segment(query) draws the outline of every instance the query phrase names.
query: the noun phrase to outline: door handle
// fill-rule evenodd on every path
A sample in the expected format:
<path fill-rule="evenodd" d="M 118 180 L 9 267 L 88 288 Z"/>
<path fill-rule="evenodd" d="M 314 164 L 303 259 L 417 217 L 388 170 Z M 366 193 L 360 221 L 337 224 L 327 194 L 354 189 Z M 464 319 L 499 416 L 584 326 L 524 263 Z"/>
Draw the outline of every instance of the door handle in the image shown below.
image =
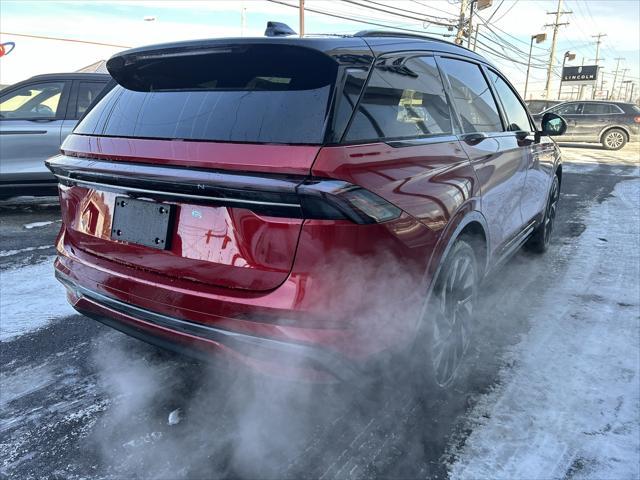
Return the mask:
<path fill-rule="evenodd" d="M 467 134 L 462 137 L 462 140 L 466 142 L 468 144 L 476 144 L 480 143 L 484 139 L 488 138 L 486 134 L 481 132 L 477 132 L 473 133 Z"/>

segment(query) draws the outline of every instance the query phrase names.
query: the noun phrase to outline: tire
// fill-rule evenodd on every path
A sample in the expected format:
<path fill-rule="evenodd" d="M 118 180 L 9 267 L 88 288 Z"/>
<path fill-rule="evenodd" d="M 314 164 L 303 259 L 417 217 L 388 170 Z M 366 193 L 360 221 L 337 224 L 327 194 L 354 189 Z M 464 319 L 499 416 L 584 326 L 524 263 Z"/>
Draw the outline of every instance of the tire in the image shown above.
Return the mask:
<path fill-rule="evenodd" d="M 458 239 L 447 256 L 439 274 L 430 299 L 424 309 L 422 316 L 420 330 L 415 343 L 412 357 L 413 367 L 413 375 L 419 395 L 446 394 L 453 392 L 464 376 L 459 374 L 467 351 L 471 343 L 474 319 L 474 309 L 476 305 L 480 278 L 480 268 L 470 239 Z"/>
<path fill-rule="evenodd" d="M 602 140 L 602 144 L 605 149 L 610 150 L 619 150 L 623 148 L 626 144 L 628 140 L 626 132 L 623 130 L 618 128 L 614 128 L 609 130 L 603 135 Z"/>
<path fill-rule="evenodd" d="M 559 177 L 555 174 L 553 180 L 544 214 L 543 221 L 538 225 L 525 245 L 526 249 L 534 253 L 542 254 L 547 251 L 550 243 L 550 239 L 553 232 L 556 217 L 560 191 Z"/>

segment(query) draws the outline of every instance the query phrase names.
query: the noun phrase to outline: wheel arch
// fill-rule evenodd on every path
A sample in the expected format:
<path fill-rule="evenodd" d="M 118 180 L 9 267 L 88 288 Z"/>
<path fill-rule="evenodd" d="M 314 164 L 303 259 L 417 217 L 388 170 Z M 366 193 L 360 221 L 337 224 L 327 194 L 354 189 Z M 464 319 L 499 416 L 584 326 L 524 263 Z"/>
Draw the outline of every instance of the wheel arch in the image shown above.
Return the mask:
<path fill-rule="evenodd" d="M 444 260 L 457 240 L 463 236 L 474 238 L 478 243 L 474 247 L 478 248 L 481 259 L 479 263 L 484 274 L 489 268 L 491 245 L 488 224 L 482 213 L 476 210 L 468 210 L 463 208 L 458 211 L 450 221 L 441 236 L 439 241 L 434 250 L 428 270 L 431 278 L 431 284 L 429 290 L 429 297 L 432 288 L 440 272 L 441 267 Z"/>
<path fill-rule="evenodd" d="M 489 270 L 490 258 L 490 240 L 488 224 L 484 216 L 479 211 L 466 208 L 462 208 L 456 213 L 443 232 L 438 243 L 435 248 L 428 267 L 429 283 L 426 293 L 424 305 L 415 327 L 419 330 L 422 326 L 424 319 L 424 311 L 429 303 L 444 261 L 457 240 L 463 237 L 470 237 L 483 242 L 482 247 L 477 243 L 473 244 L 474 251 L 480 250 L 482 276 Z"/>
<path fill-rule="evenodd" d="M 599 136 L 600 143 L 604 141 L 604 136 L 610 131 L 614 129 L 622 130 L 626 136 L 627 143 L 630 139 L 630 133 L 628 129 L 624 126 L 622 125 L 610 125 L 603 128 Z"/>

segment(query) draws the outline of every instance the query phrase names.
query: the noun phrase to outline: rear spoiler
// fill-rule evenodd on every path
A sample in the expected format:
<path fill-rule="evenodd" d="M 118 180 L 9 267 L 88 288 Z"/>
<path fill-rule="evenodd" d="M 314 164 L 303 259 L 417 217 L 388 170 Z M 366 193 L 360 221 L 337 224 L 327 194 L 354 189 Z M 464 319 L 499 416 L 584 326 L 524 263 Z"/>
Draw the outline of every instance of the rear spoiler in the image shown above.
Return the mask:
<path fill-rule="evenodd" d="M 131 49 L 116 54 L 107 61 L 106 68 L 117 83 L 130 90 L 146 92 L 147 91 L 207 90 L 207 72 L 214 68 L 223 68 L 228 55 L 246 53 L 253 49 L 261 49 L 268 55 L 280 58 L 288 53 L 294 58 L 302 56 L 317 56 L 319 63 L 331 61 L 341 65 L 367 67 L 373 62 L 373 54 L 362 38 L 355 38 L 310 38 L 272 37 L 270 38 L 233 38 L 178 42 Z"/>

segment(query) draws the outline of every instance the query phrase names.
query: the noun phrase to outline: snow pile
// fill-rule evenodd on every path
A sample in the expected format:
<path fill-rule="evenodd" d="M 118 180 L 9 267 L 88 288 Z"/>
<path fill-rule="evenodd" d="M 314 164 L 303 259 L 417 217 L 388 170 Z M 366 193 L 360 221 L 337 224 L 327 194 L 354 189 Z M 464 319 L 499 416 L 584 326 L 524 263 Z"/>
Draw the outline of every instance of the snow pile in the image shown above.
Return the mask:
<path fill-rule="evenodd" d="M 40 228 L 43 227 L 50 225 L 54 223 L 53 221 L 40 221 L 38 222 L 33 222 L 22 226 L 26 229 Z"/>
<path fill-rule="evenodd" d="M 50 257 L 47 261 L 33 265 L 0 271 L 0 341 L 7 341 L 25 333 L 41 328 L 53 319 L 72 315 L 76 312 L 67 302 L 64 288 L 54 277 L 53 261 L 55 257 Z"/>
<path fill-rule="evenodd" d="M 640 233 L 640 180 L 633 180 L 617 184 L 613 197 L 592 208 L 586 221 L 588 227 L 576 244 L 563 246 L 561 255 L 571 259 L 570 266 L 558 288 L 549 291 L 537 311 L 531 311 L 533 329 L 511 353 L 515 367 L 501 372 L 501 387 L 486 395 L 469 414 L 468 425 L 474 430 L 460 451 L 453 453 L 457 460 L 450 469 L 451 478 L 533 479 L 572 478 L 607 479 L 640 477 L 640 379 L 639 375 L 640 263 L 639 243 Z M 606 240 L 614 236 L 621 241 L 615 243 Z"/>

